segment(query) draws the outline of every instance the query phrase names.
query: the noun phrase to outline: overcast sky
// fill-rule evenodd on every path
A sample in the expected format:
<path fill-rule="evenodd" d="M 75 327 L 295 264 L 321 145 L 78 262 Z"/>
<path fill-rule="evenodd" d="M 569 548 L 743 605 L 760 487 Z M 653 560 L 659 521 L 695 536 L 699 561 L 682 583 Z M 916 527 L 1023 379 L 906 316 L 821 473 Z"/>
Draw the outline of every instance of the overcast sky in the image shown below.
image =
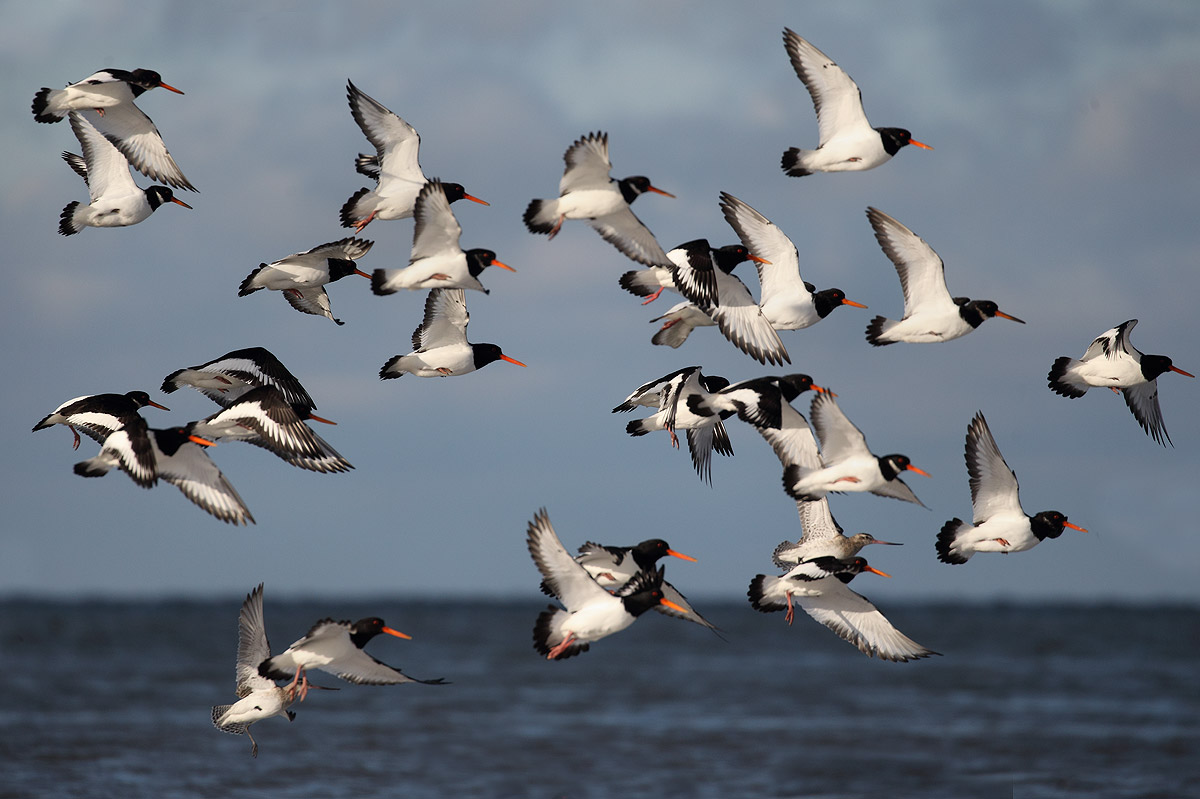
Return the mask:
<path fill-rule="evenodd" d="M 1200 599 L 1195 477 L 1200 469 L 1197 381 L 1169 373 L 1160 382 L 1161 405 L 1174 448 L 1157 446 L 1109 391 L 1067 401 L 1046 389 L 1046 371 L 1058 355 L 1080 356 L 1095 335 L 1135 317 L 1134 344 L 1199 374 L 1200 157 L 1200 10 L 1188 4 L 976 3 L 554 3 L 5 3 L 0 35 L 5 158 L 0 159 L 0 223 L 9 283 L 3 302 L 4 527 L 0 545 L 0 594 L 237 596 L 264 579 L 275 596 L 366 593 L 538 597 L 538 576 L 524 546 L 526 522 L 543 505 L 569 549 L 589 540 L 626 545 L 657 536 L 700 562 L 668 564 L 669 579 L 689 596 L 739 598 L 779 541 L 800 536 L 794 504 L 781 490 L 779 462 L 753 429 L 730 421 L 735 458 L 715 458 L 710 489 L 662 434 L 632 440 L 612 408 L 639 384 L 693 363 L 733 380 L 802 371 L 832 388 L 877 453 L 903 452 L 934 477 L 907 479 L 929 509 L 867 495 L 833 496 L 832 511 L 848 533 L 867 531 L 905 547 L 867 549 L 871 563 L 895 576 L 860 588 L 874 599 Z M 337 222 L 342 202 L 369 181 L 353 171 L 354 155 L 371 151 L 345 104 L 347 78 L 420 130 L 425 174 L 459 182 L 492 205 L 457 204 L 465 247 L 488 247 L 518 272 L 486 271 L 490 296 L 469 293 L 470 340 L 496 343 L 529 368 L 500 363 L 461 378 L 377 380 L 382 363 L 409 350 L 424 294 L 375 297 L 360 277 L 331 285 L 333 310 L 346 326 L 294 312 L 276 292 L 237 297 L 238 284 L 258 264 L 349 235 Z M 678 350 L 650 345 L 651 320 L 677 301 L 670 295 L 645 308 L 616 283 L 634 265 L 580 222 L 568 222 L 554 242 L 526 232 L 520 216 L 531 198 L 555 195 L 568 144 L 593 130 L 608 131 L 615 177 L 642 174 L 677 197 L 645 196 L 634 208 L 666 248 L 702 236 L 719 245 L 737 241 L 716 205 L 724 189 L 774 220 L 800 246 L 802 276 L 821 287 L 836 286 L 871 309 L 842 308 L 813 329 L 781 334 L 794 362 L 785 370 L 763 367 L 705 328 Z M 151 427 L 188 422 L 216 409 L 198 392 L 159 393 L 165 374 L 249 345 L 272 349 L 339 425 L 318 431 L 358 468 L 340 476 L 299 471 L 258 448 L 228 442 L 210 452 L 259 520 L 247 529 L 216 522 L 167 484 L 146 492 L 120 473 L 85 481 L 71 467 L 97 449 L 87 438 L 75 454 L 67 429 L 29 432 L 58 403 L 79 395 L 145 389 L 172 411 L 144 410 Z M 59 87 L 106 67 L 155 69 L 185 96 L 155 90 L 139 99 L 199 194 L 182 193 L 191 211 L 170 204 L 136 227 L 57 235 L 61 207 L 88 194 L 59 153 L 79 149 L 67 124 L 36 125 L 28 107 L 38 87 Z M 778 166 L 783 149 L 817 145 L 816 116 L 780 42 L 785 25 L 823 49 L 859 83 L 872 124 L 905 127 L 934 151 L 909 149 L 867 173 L 786 178 Z M 972 512 L 962 451 L 967 423 L 979 409 L 1021 482 L 1024 510 L 1058 509 L 1087 529 L 1010 557 L 980 555 L 961 567 L 937 563 L 932 542 L 945 520 Z M 902 315 L 901 288 L 863 213 L 876 205 L 922 235 L 944 259 L 951 294 L 990 299 L 1028 325 L 995 320 L 953 343 L 872 348 L 863 338 L 870 317 Z M 372 222 L 364 271 L 407 263 L 412 221 Z"/>

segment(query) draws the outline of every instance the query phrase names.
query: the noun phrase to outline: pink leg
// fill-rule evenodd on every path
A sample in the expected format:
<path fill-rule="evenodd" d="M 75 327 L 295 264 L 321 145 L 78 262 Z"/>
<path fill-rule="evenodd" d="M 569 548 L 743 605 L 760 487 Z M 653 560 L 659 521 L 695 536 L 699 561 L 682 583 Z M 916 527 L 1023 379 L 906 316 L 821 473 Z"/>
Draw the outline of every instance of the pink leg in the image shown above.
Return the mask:
<path fill-rule="evenodd" d="M 643 305 L 651 303 L 659 297 L 664 289 L 665 288 L 661 287 L 642 302 Z"/>

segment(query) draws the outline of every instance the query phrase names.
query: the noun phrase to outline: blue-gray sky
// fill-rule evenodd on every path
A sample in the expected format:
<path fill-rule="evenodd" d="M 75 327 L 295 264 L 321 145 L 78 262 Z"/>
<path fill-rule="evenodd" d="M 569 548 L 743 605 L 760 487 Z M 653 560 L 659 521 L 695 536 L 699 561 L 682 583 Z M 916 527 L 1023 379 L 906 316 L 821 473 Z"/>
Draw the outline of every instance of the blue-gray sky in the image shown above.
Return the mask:
<path fill-rule="evenodd" d="M 1133 343 L 1199 374 L 1200 157 L 1200 11 L 1186 4 L 603 3 L 603 9 L 556 3 L 5 3 L 0 41 L 5 157 L 0 163 L 0 221 L 9 281 L 3 312 L 4 530 L 0 545 L 0 594 L 233 595 L 264 579 L 278 595 L 368 593 L 537 596 L 537 575 L 523 544 L 526 521 L 544 504 L 566 545 L 662 537 L 700 562 L 670 564 L 671 580 L 688 595 L 739 597 L 779 541 L 801 532 L 772 452 L 748 426 L 730 424 L 736 457 L 715 459 L 710 489 L 661 435 L 631 440 L 611 408 L 638 384 L 693 363 L 733 381 L 784 370 L 761 367 L 708 328 L 677 350 L 650 346 L 651 320 L 676 300 L 643 307 L 615 283 L 632 264 L 578 221 L 552 241 L 527 233 L 520 219 L 528 200 L 555 194 L 567 145 L 590 130 L 608 131 L 615 177 L 644 173 L 678 199 L 646 196 L 634 208 L 667 248 L 694 238 L 735 242 L 716 205 L 727 190 L 774 220 L 800 246 L 803 277 L 871 306 L 842 309 L 813 329 L 782 334 L 794 366 L 832 388 L 877 453 L 904 452 L 934 477 L 908 480 L 931 510 L 865 495 L 834 496 L 831 508 L 847 532 L 867 531 L 906 546 L 863 553 L 895 577 L 861 588 L 873 598 L 1200 599 L 1193 479 L 1200 467 L 1197 382 L 1170 373 L 1159 384 L 1171 449 L 1145 437 L 1119 397 L 1098 390 L 1075 402 L 1050 394 L 1044 376 L 1057 355 L 1079 356 L 1093 337 L 1128 318 L 1140 318 Z M 491 296 L 470 295 L 471 340 L 496 342 L 530 368 L 500 363 L 459 379 L 378 381 L 379 365 L 409 347 L 424 295 L 374 296 L 358 277 L 330 286 L 334 311 L 347 325 L 296 313 L 276 293 L 237 298 L 237 285 L 256 264 L 343 237 L 337 210 L 366 180 L 353 171 L 354 154 L 370 149 L 346 109 L 347 77 L 420 130 L 425 174 L 459 182 L 492 206 L 456 205 L 465 246 L 490 247 L 519 273 L 485 272 Z M 358 468 L 345 476 L 304 473 L 253 447 L 225 443 L 211 453 L 259 520 L 248 529 L 219 524 L 166 485 L 144 492 L 121 473 L 84 481 L 70 467 L 96 450 L 88 440 L 73 454 L 67 430 L 28 432 L 42 415 L 75 395 L 143 388 L 173 410 L 143 412 L 153 427 L 200 418 L 216 408 L 198 393 L 159 394 L 165 374 L 243 346 L 267 346 L 292 369 L 338 426 L 319 431 Z M 156 90 L 140 100 L 199 194 L 184 194 L 194 211 L 168 206 L 137 227 L 57 235 L 59 210 L 87 192 L 58 154 L 78 147 L 67 125 L 36 125 L 28 109 L 33 94 L 108 67 L 156 69 L 186 96 Z M 861 174 L 784 177 L 778 159 L 787 146 L 816 146 L 816 116 L 780 42 L 785 25 L 814 42 L 857 79 L 873 124 L 906 127 L 935 151 L 906 150 L 884 167 Z M 1059 509 L 1088 529 L 1012 557 L 982 556 L 955 568 L 935 562 L 932 540 L 945 519 L 971 513 L 962 449 L 967 424 L 980 409 L 1021 482 L 1025 510 Z M 945 260 L 951 293 L 991 299 L 1028 325 L 993 320 L 966 338 L 942 345 L 870 347 L 862 335 L 870 316 L 902 313 L 901 289 L 863 214 L 868 204 L 890 213 L 926 239 Z M 373 222 L 362 235 L 377 242 L 361 268 L 400 267 L 408 260 L 412 221 Z"/>

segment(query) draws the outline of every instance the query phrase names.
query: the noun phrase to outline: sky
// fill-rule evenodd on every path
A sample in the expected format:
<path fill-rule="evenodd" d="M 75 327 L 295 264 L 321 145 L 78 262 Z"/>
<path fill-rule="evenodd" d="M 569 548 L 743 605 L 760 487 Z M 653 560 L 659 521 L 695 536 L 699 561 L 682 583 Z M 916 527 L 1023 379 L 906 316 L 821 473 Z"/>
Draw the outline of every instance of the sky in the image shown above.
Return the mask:
<path fill-rule="evenodd" d="M 0 596 L 229 597 L 266 580 L 275 596 L 369 595 L 541 599 L 525 542 L 526 524 L 543 505 L 569 550 L 588 540 L 625 545 L 658 536 L 699 561 L 669 563 L 668 578 L 689 597 L 740 599 L 754 573 L 773 573 L 773 547 L 802 534 L 772 451 L 748 425 L 729 422 L 735 457 L 715 457 L 710 488 L 663 434 L 631 439 L 614 407 L 638 385 L 691 364 L 732 380 L 801 371 L 833 389 L 876 453 L 902 452 L 933 476 L 906 479 L 928 508 L 866 495 L 832 496 L 832 512 L 845 529 L 905 544 L 862 553 L 894 578 L 856 587 L 877 601 L 1200 601 L 1200 538 L 1191 493 L 1199 465 L 1198 382 L 1170 373 L 1159 381 L 1162 410 L 1174 447 L 1160 447 L 1142 432 L 1120 398 L 1099 390 L 1072 401 L 1049 392 L 1045 374 L 1058 355 L 1080 356 L 1094 336 L 1135 317 L 1134 344 L 1199 374 L 1200 204 L 1200 9 L 1177 3 L 751 3 L 616 2 L 597 7 L 554 3 L 123 3 L 0 3 L 4 159 L 0 159 L 0 226 L 10 282 L 3 298 L 3 532 L 0 536 Z M 459 182 L 491 205 L 456 204 L 464 247 L 487 247 L 518 272 L 485 271 L 489 297 L 469 292 L 470 340 L 495 343 L 529 368 L 499 362 L 461 378 L 378 380 L 379 366 L 406 351 L 422 313 L 424 293 L 374 297 L 366 280 L 350 277 L 328 288 L 342 326 L 294 311 L 274 292 L 238 298 L 238 284 L 256 265 L 350 235 L 337 221 L 344 200 L 370 181 L 353 172 L 354 155 L 371 151 L 345 104 L 347 78 L 418 128 L 425 175 Z M 615 178 L 642 173 L 676 198 L 646 195 L 633 208 L 666 248 L 703 236 L 716 245 L 737 242 L 717 208 L 726 190 L 775 221 L 799 246 L 803 276 L 821 288 L 837 286 L 870 310 L 843 308 L 810 330 L 782 333 L 793 365 L 764 368 L 707 328 L 676 350 L 651 345 L 652 320 L 678 300 L 667 295 L 645 308 L 616 283 L 634 265 L 581 222 L 568 222 L 554 241 L 527 233 L 520 216 L 531 198 L 555 196 L 567 146 L 589 131 L 608 131 Z M 217 410 L 198 392 L 159 393 L 166 374 L 250 345 L 271 349 L 339 426 L 318 431 L 357 468 L 339 476 L 299 471 L 260 449 L 228 442 L 210 452 L 259 522 L 236 528 L 209 517 L 168 484 L 146 491 L 120 473 L 85 481 L 71 467 L 97 449 L 88 439 L 73 453 L 67 429 L 29 430 L 61 402 L 81 395 L 144 389 L 172 411 L 144 410 L 151 427 L 181 424 Z M 59 153 L 78 148 L 67 124 L 36 125 L 28 106 L 40 86 L 60 87 L 106 67 L 154 69 L 186 95 L 153 90 L 139 100 L 198 193 L 181 193 L 193 211 L 169 205 L 138 226 L 57 235 L 61 207 L 88 195 Z M 787 178 L 778 167 L 784 149 L 817 145 L 816 116 L 780 42 L 784 26 L 811 40 L 857 80 L 873 125 L 904 127 L 935 150 L 908 149 L 868 173 Z M 936 562 L 933 541 L 945 520 L 972 512 L 962 449 L 968 421 L 980 409 L 1019 480 L 1026 512 L 1057 508 L 1086 529 L 1013 556 L 979 556 L 959 567 Z M 992 320 L 965 338 L 943 344 L 869 347 L 863 333 L 873 315 L 901 316 L 901 288 L 864 215 L 876 206 L 920 234 L 944 259 L 951 294 L 990 299 L 1028 324 Z M 412 221 L 372 222 L 364 271 L 407 264 Z"/>

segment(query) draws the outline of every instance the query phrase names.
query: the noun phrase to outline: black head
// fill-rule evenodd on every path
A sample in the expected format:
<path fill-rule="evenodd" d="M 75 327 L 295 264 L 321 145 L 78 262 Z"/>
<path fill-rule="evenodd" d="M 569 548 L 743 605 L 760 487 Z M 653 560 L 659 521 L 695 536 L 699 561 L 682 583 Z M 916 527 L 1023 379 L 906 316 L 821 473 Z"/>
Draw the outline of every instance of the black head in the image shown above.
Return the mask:
<path fill-rule="evenodd" d="M 125 393 L 127 394 L 123 395 L 134 404 L 138 409 L 152 404 L 147 392 L 136 390 Z"/>
<path fill-rule="evenodd" d="M 496 258 L 496 252 L 486 249 L 474 248 L 465 252 L 469 274 L 473 277 L 478 277 L 485 268 L 492 265 Z"/>
<path fill-rule="evenodd" d="M 402 638 L 411 638 L 409 636 L 386 626 L 383 620 L 378 617 L 368 617 L 359 620 L 350 626 L 349 636 L 353 644 L 360 649 L 368 642 L 379 634 L 384 633 Z"/>
<path fill-rule="evenodd" d="M 627 612 L 636 617 L 653 608 L 663 602 L 662 583 L 665 571 L 662 567 L 656 570 L 642 570 L 620 590 L 619 595 Z"/>
<path fill-rule="evenodd" d="M 1064 527 L 1070 527 L 1085 533 L 1084 529 L 1068 522 L 1067 517 L 1060 512 L 1053 510 L 1041 512 L 1030 518 L 1031 531 L 1039 541 L 1058 538 L 1064 531 Z"/>
<path fill-rule="evenodd" d="M 335 258 L 329 258 L 327 261 L 330 277 L 330 282 L 336 281 L 353 274 L 363 274 L 357 268 L 356 262 L 352 260 Z"/>
<path fill-rule="evenodd" d="M 207 447 L 213 443 L 193 435 L 189 427 L 174 427 L 163 429 L 154 429 L 149 432 L 154 436 L 157 447 L 167 456 L 174 456 L 181 447 L 190 441 Z"/>
<path fill-rule="evenodd" d="M 126 82 L 129 86 L 132 94 L 136 97 L 149 90 L 161 87 L 178 94 L 184 94 L 183 92 L 163 82 L 160 74 L 155 71 L 139 68 L 130 72 L 122 70 L 112 69 L 107 70 L 113 77 Z"/>
<path fill-rule="evenodd" d="M 663 539 L 649 539 L 641 542 L 631 549 L 632 556 L 641 570 L 651 570 L 658 561 L 669 553 L 669 545 Z"/>
<path fill-rule="evenodd" d="M 730 385 L 730 381 L 723 377 L 715 375 L 702 375 L 699 379 L 702 386 L 710 393 L 715 393 Z"/>
<path fill-rule="evenodd" d="M 441 185 L 448 203 L 453 203 L 463 199 L 467 199 L 480 204 L 487 205 L 490 204 L 467 193 L 462 185 L 454 182 L 443 182 Z"/>
<path fill-rule="evenodd" d="M 489 364 L 498 360 L 503 360 L 521 366 L 527 366 L 523 363 L 503 354 L 499 346 L 488 343 L 482 343 L 480 344 L 471 344 L 474 357 L 474 362 L 476 369 L 480 369 Z"/>
<path fill-rule="evenodd" d="M 148 202 L 152 210 L 156 210 L 165 203 L 174 202 L 174 197 L 173 192 L 170 188 L 159 185 L 153 185 L 144 190 Z"/>
<path fill-rule="evenodd" d="M 728 275 L 739 264 L 751 258 L 751 254 L 746 247 L 740 244 L 725 245 L 713 251 L 715 264 Z"/>
<path fill-rule="evenodd" d="M 1023 320 L 1019 319 L 999 310 L 995 302 L 988 300 L 972 300 L 962 297 L 955 297 L 954 301 L 959 307 L 959 315 L 975 329 L 984 321 L 997 316 L 1016 322 L 1024 324 Z"/>
<path fill-rule="evenodd" d="M 843 305 L 848 305 L 861 308 L 867 308 L 863 304 L 847 299 L 843 291 L 835 287 L 817 292 L 808 289 L 813 295 L 813 302 L 819 318 L 823 319 L 835 309 Z"/>
<path fill-rule="evenodd" d="M 1161 355 L 1152 355 L 1142 354 L 1140 364 L 1141 372 L 1147 381 L 1152 381 L 1168 371 L 1173 371 L 1188 377 L 1194 377 L 1194 375 L 1174 366 L 1171 358 Z"/>
<path fill-rule="evenodd" d="M 901 454 L 890 454 L 878 458 L 879 468 L 885 479 L 890 481 L 896 479 L 899 474 L 904 471 L 913 471 L 924 476 L 930 476 L 926 472 L 912 465 L 909 458 Z"/>
<path fill-rule="evenodd" d="M 632 176 L 623 179 L 618 182 L 619 188 L 626 203 L 631 204 L 639 195 L 649 192 L 660 194 L 669 197 L 675 196 L 653 186 L 648 178 L 644 176 Z"/>
<path fill-rule="evenodd" d="M 796 373 L 784 376 L 778 379 L 778 383 L 782 394 L 785 400 L 789 403 L 802 393 L 814 389 L 814 384 L 812 379 L 809 375 Z"/>
<path fill-rule="evenodd" d="M 925 149 L 933 149 L 933 148 L 912 138 L 911 134 L 908 130 L 900 128 L 883 127 L 876 129 L 881 138 L 883 147 L 889 156 L 893 156 L 902 148 L 910 144 Z"/>

